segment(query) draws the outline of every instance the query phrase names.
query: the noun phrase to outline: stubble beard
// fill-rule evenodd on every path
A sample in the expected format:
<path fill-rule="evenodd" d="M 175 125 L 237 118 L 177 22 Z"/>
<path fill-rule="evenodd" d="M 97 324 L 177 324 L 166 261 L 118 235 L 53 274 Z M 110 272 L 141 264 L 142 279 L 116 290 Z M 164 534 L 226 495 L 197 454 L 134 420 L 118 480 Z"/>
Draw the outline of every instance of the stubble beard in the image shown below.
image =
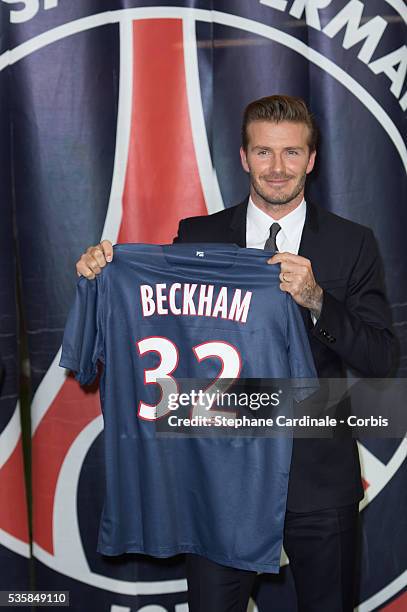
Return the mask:
<path fill-rule="evenodd" d="M 251 184 L 254 190 L 258 196 L 262 198 L 265 203 L 274 206 L 284 205 L 291 202 L 301 193 L 304 188 L 306 180 L 306 172 L 300 178 L 297 183 L 293 189 L 289 194 L 285 193 L 272 197 L 264 191 L 258 181 L 251 175 Z M 282 177 L 274 177 L 277 179 Z M 290 177 L 284 177 L 285 179 Z"/>

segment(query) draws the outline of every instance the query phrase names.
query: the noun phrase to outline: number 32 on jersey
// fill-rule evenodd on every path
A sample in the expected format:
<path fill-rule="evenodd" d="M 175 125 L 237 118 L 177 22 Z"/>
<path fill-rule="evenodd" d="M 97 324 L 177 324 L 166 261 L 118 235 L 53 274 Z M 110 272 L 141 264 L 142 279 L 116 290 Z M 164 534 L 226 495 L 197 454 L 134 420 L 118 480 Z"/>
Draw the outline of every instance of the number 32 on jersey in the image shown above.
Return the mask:
<path fill-rule="evenodd" d="M 179 363 L 180 355 L 177 345 L 169 339 L 161 336 L 154 336 L 144 338 L 136 343 L 141 358 L 151 352 L 158 353 L 160 360 L 159 366 L 151 369 L 144 369 L 144 385 L 155 384 L 159 386 L 161 394 L 160 401 L 156 404 L 148 404 L 141 400 L 138 407 L 138 416 L 143 419 L 153 421 L 164 416 L 170 412 L 168 405 L 168 394 L 179 394 L 179 386 L 176 379 L 173 375 Z M 218 340 L 212 340 L 194 346 L 189 354 L 181 354 L 182 359 L 194 359 L 199 363 L 208 358 L 217 358 L 220 362 L 220 369 L 215 379 L 204 389 L 205 393 L 223 392 L 239 377 L 242 365 L 241 356 L 236 347 L 224 341 Z M 207 407 L 197 404 L 193 407 L 192 416 L 204 414 L 212 416 L 225 413 L 212 410 L 208 411 Z M 221 379 L 226 379 L 224 383 L 220 383 Z"/>

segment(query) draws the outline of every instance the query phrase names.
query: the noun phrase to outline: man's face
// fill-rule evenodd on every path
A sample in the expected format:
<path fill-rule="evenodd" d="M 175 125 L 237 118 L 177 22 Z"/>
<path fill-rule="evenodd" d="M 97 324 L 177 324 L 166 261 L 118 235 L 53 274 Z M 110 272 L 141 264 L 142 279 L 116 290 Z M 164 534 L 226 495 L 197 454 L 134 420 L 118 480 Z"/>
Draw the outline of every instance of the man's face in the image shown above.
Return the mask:
<path fill-rule="evenodd" d="M 262 207 L 269 205 L 299 204 L 303 198 L 306 175 L 313 170 L 315 159 L 315 152 L 310 153 L 308 145 L 308 128 L 306 124 L 284 121 L 277 123 L 266 121 L 254 121 L 247 126 L 248 142 L 247 151 L 240 150 L 243 168 L 250 174 L 251 186 L 251 195 L 254 203 Z"/>

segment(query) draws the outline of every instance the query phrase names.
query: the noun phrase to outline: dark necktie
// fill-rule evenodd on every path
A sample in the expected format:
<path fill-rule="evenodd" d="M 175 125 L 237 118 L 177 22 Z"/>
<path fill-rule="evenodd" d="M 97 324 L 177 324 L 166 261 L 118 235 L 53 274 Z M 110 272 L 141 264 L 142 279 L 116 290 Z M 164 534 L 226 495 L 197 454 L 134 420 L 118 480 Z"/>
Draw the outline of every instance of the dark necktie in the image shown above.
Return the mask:
<path fill-rule="evenodd" d="M 270 233 L 269 237 L 266 242 L 264 248 L 264 250 L 272 250 L 277 252 L 278 250 L 276 242 L 276 238 L 279 231 L 280 231 L 281 227 L 278 223 L 273 223 L 270 228 Z"/>

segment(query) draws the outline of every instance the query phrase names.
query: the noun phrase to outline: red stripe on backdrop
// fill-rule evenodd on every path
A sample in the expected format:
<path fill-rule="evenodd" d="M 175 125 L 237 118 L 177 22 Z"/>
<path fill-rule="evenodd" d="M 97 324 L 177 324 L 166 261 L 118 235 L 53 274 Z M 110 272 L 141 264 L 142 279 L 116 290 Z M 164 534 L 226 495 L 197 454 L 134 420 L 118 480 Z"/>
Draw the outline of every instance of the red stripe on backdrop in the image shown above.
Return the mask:
<path fill-rule="evenodd" d="M 33 499 L 33 540 L 49 553 L 53 554 L 53 515 L 55 492 L 61 467 L 68 451 L 74 441 L 81 432 L 100 412 L 99 394 L 95 392 L 85 392 L 79 385 L 73 377 L 68 377 L 35 432 L 32 441 L 32 465 L 33 487 L 34 494 Z"/>
<path fill-rule="evenodd" d="M 406 612 L 407 608 L 407 592 L 403 592 L 405 593 L 399 597 L 388 605 L 380 609 L 386 612 Z"/>
<path fill-rule="evenodd" d="M 193 143 L 187 96 L 183 44 L 182 20 L 170 19 L 142 20 L 134 22 L 133 108 L 127 172 L 123 200 L 123 217 L 118 242 L 139 242 L 162 243 L 172 242 L 180 219 L 187 216 L 207 214 Z"/>
<path fill-rule="evenodd" d="M 25 543 L 29 542 L 28 525 L 28 518 L 25 483 L 23 459 L 22 443 L 21 436 L 13 452 L 7 461 L 2 467 L 0 471 L 0 501 L 0 528 Z"/>

